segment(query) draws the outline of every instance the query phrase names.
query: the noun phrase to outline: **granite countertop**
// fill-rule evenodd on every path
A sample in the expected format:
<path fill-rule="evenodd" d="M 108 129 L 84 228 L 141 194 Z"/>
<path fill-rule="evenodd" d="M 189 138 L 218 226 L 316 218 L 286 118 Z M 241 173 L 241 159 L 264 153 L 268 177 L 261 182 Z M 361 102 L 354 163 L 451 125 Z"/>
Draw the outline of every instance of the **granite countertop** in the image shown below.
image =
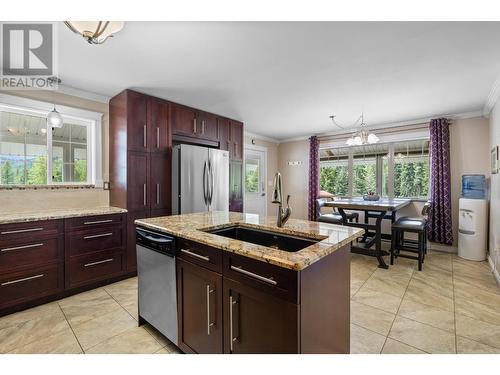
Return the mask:
<path fill-rule="evenodd" d="M 364 230 L 357 228 L 295 219 L 291 219 L 281 228 L 276 227 L 276 217 L 264 217 L 254 214 L 247 214 L 231 212 L 216 211 L 212 212 L 179 215 L 142 219 L 136 220 L 135 224 L 147 228 L 200 243 L 279 266 L 285 268 L 299 271 L 339 249 L 361 235 Z M 217 229 L 237 224 L 247 227 L 259 228 L 276 232 L 319 240 L 320 241 L 297 252 L 290 252 L 232 239 L 203 231 L 209 229 Z"/>
<path fill-rule="evenodd" d="M 75 217 L 105 215 L 110 214 L 127 213 L 126 209 L 109 206 L 100 207 L 71 209 L 38 210 L 40 211 L 26 212 L 18 212 L 0 213 L 0 224 L 18 223 L 35 221 L 46 220 L 51 220 Z"/>

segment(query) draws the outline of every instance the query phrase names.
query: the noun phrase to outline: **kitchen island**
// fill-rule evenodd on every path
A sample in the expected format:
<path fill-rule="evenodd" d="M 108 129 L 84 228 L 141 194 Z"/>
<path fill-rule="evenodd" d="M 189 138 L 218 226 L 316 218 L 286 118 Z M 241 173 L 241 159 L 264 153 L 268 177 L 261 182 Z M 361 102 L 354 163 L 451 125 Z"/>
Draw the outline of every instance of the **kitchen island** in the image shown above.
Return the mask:
<path fill-rule="evenodd" d="M 292 219 L 282 228 L 276 227 L 276 218 L 230 212 L 207 212 L 136 220 L 136 226 L 173 236 L 176 242 L 177 254 L 176 260 L 178 340 L 177 344 L 185 353 L 349 353 L 350 293 L 350 243 L 364 232 L 356 228 Z"/>

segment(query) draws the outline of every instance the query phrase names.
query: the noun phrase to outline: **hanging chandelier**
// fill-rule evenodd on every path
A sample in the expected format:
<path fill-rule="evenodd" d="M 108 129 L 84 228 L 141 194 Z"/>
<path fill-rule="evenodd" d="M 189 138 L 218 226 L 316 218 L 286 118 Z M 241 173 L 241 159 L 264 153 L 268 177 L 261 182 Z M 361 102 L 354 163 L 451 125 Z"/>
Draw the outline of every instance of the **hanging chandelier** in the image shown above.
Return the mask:
<path fill-rule="evenodd" d="M 365 122 L 364 121 L 364 115 L 363 112 L 353 125 L 353 126 L 357 126 L 358 123 L 360 123 L 359 128 L 356 132 L 352 134 L 350 138 L 347 138 L 346 145 L 351 146 L 356 146 L 369 144 L 373 144 L 379 142 L 379 138 L 372 132 L 368 130 Z M 335 116 L 333 114 L 330 118 L 334 125 L 342 129 L 347 129 L 339 124 L 335 121 Z"/>
<path fill-rule="evenodd" d="M 117 33 L 122 29 L 124 25 L 124 21 L 64 21 L 65 25 L 72 31 L 79 34 L 91 44 L 101 44 L 106 41 L 108 37 L 113 37 L 113 34 Z"/>

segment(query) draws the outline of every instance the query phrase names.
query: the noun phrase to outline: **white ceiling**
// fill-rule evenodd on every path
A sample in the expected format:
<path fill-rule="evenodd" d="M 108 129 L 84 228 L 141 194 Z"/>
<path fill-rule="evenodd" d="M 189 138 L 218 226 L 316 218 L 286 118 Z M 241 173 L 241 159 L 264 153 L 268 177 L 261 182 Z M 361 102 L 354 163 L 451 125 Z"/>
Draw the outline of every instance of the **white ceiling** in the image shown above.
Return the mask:
<path fill-rule="evenodd" d="M 433 116 L 482 110 L 492 86 L 500 71 L 500 22 L 411 22 L 316 22 L 274 22 L 268 23 L 246 22 L 126 22 L 123 30 L 103 45 L 90 45 L 61 24 L 59 28 L 59 75 L 65 85 L 111 97 L 125 88 L 134 88 L 147 93 L 244 121 L 248 131 L 280 140 L 336 130 L 328 117 L 333 113 L 340 124 L 352 124 L 363 110 L 368 125 L 396 122 Z"/>

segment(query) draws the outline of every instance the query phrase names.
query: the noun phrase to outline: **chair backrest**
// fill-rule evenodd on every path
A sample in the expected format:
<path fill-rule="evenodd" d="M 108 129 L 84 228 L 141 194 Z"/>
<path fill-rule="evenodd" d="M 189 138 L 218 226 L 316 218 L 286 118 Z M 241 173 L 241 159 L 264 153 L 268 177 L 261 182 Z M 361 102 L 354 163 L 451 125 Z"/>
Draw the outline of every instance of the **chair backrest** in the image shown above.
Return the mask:
<path fill-rule="evenodd" d="M 325 203 L 329 200 L 326 198 L 320 198 L 316 199 L 316 219 L 318 219 L 321 215 L 321 208 L 324 207 Z"/>
<path fill-rule="evenodd" d="M 424 205 L 422 209 L 421 215 L 427 218 L 429 214 L 431 207 L 431 202 L 429 201 L 427 201 Z"/>

